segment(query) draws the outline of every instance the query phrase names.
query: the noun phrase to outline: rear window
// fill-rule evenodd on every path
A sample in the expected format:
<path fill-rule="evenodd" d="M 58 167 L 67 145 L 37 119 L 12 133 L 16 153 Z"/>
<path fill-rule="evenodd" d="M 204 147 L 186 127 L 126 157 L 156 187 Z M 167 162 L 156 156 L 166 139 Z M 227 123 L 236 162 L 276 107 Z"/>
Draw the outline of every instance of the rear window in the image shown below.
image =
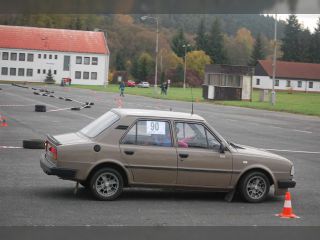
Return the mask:
<path fill-rule="evenodd" d="M 92 122 L 82 129 L 81 128 L 80 132 L 88 137 L 92 138 L 97 136 L 98 135 L 113 124 L 121 118 L 116 114 L 113 112 L 109 111 Z"/>

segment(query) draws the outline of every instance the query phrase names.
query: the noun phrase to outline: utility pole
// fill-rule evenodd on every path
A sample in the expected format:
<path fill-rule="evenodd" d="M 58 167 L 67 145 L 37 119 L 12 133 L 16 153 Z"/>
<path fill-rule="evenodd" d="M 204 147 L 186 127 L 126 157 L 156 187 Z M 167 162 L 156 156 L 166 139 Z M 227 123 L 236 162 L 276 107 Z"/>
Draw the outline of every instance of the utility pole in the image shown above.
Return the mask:
<path fill-rule="evenodd" d="M 276 65 L 277 47 L 277 14 L 275 14 L 275 19 L 274 36 L 274 51 L 272 67 L 273 72 L 272 79 L 272 84 L 271 101 L 271 105 L 274 106 L 276 102 L 275 82 L 276 69 Z"/>
<path fill-rule="evenodd" d="M 184 78 L 183 87 L 185 90 L 186 86 L 186 66 L 187 68 L 186 62 L 187 54 L 186 56 L 187 52 L 187 47 L 190 47 L 190 44 L 185 44 L 181 47 L 183 47 L 185 51 L 184 62 Z"/>
<path fill-rule="evenodd" d="M 156 41 L 155 58 L 155 75 L 154 84 L 154 88 L 155 94 L 157 91 L 157 87 L 158 71 L 158 56 L 159 40 L 159 21 L 158 17 L 144 16 L 143 17 L 142 15 L 141 20 L 154 19 L 156 22 Z"/>

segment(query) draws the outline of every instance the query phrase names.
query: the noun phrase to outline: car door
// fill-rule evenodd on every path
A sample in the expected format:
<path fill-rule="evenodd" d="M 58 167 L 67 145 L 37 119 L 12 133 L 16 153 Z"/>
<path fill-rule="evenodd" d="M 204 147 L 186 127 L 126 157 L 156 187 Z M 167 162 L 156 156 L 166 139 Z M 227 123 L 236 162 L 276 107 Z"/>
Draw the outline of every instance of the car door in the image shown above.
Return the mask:
<path fill-rule="evenodd" d="M 187 186 L 221 188 L 227 188 L 230 184 L 232 172 L 232 155 L 227 151 L 220 153 L 220 141 L 209 129 L 204 123 L 186 122 L 175 122 L 175 131 L 177 142 L 178 164 L 178 168 L 177 185 Z"/>
<path fill-rule="evenodd" d="M 152 119 L 148 120 L 139 120 L 135 123 L 121 140 L 120 149 L 123 160 L 127 163 L 127 167 L 132 171 L 134 183 L 141 184 L 172 185 L 176 184 L 177 170 L 177 154 L 176 149 L 173 145 L 172 131 L 171 122 L 163 120 Z"/>

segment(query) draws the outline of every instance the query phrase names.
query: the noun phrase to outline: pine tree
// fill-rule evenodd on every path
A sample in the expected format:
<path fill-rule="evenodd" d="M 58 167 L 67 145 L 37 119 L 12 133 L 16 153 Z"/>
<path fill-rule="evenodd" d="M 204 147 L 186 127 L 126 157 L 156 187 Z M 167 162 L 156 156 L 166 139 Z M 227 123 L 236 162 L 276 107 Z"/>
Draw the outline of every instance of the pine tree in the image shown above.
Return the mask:
<path fill-rule="evenodd" d="M 172 39 L 171 46 L 172 49 L 178 57 L 184 57 L 185 53 L 185 49 L 184 49 L 183 45 L 187 45 L 188 43 L 186 39 L 184 34 L 183 29 L 180 29 L 176 35 L 174 35 Z"/>
<path fill-rule="evenodd" d="M 284 33 L 285 35 L 283 39 L 282 38 L 283 43 L 281 47 L 282 52 L 283 50 L 283 55 L 282 59 L 286 61 L 300 61 L 301 57 L 301 46 L 300 39 L 301 27 L 296 16 L 297 15 L 290 15 L 287 21 L 287 25 L 286 25 Z"/>
<path fill-rule="evenodd" d="M 213 63 L 218 64 L 223 64 L 227 62 L 226 52 L 224 46 L 223 36 L 220 27 L 220 23 L 218 19 L 216 18 L 212 26 L 208 36 L 208 53 L 207 53 L 210 57 Z"/>
<path fill-rule="evenodd" d="M 54 84 L 55 82 L 55 81 L 52 75 L 51 71 L 48 71 L 48 73 L 45 80 L 45 83 L 50 84 Z"/>
<path fill-rule="evenodd" d="M 195 37 L 196 45 L 196 49 L 198 50 L 202 50 L 207 53 L 208 51 L 208 37 L 206 33 L 206 31 L 204 19 L 202 19 L 199 25 L 196 38 Z"/>
<path fill-rule="evenodd" d="M 122 53 L 121 52 L 117 52 L 115 62 L 115 67 L 117 71 L 124 71 L 126 70 L 124 57 Z"/>
<path fill-rule="evenodd" d="M 248 64 L 251 66 L 256 66 L 258 60 L 262 60 L 266 58 L 264 50 L 262 43 L 261 35 L 259 33 L 258 35 L 255 42 L 250 61 Z"/>
<path fill-rule="evenodd" d="M 317 26 L 312 36 L 311 42 L 309 50 L 309 55 L 311 62 L 316 63 L 320 63 L 320 17 L 318 20 Z"/>
<path fill-rule="evenodd" d="M 132 61 L 132 63 L 131 67 L 130 72 L 132 76 L 135 80 L 139 80 L 139 75 L 140 69 L 139 62 L 137 57 L 134 57 Z"/>

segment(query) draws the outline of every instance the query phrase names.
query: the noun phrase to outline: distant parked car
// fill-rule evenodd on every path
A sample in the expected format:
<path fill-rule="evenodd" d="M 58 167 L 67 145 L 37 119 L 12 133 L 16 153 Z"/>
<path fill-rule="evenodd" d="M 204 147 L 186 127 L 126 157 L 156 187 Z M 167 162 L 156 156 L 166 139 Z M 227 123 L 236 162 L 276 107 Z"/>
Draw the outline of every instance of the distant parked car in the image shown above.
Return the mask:
<path fill-rule="evenodd" d="M 147 82 L 140 82 L 137 86 L 140 88 L 149 88 L 150 86 L 151 85 Z"/>
<path fill-rule="evenodd" d="M 129 87 L 135 87 L 136 85 L 136 83 L 132 80 L 127 80 L 129 81 L 125 82 L 126 86 Z"/>

